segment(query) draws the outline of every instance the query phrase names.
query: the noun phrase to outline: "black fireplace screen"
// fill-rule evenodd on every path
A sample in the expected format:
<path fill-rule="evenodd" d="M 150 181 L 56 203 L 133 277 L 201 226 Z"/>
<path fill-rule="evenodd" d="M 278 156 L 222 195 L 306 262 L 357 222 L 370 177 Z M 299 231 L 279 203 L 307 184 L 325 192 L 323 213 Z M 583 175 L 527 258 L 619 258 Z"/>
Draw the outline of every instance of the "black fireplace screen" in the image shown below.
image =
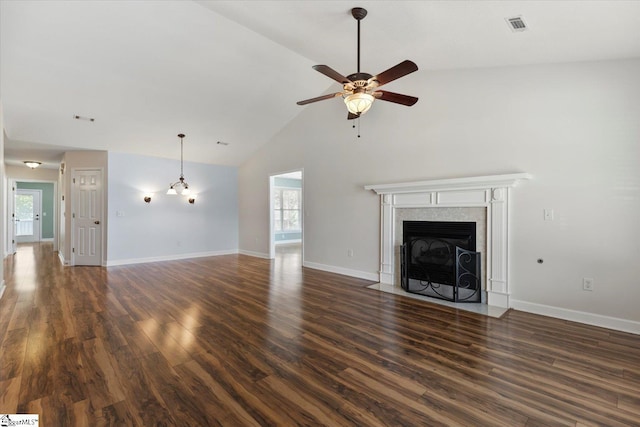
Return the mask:
<path fill-rule="evenodd" d="M 481 254 L 475 251 L 476 222 L 404 221 L 403 226 L 403 245 L 401 251 L 401 285 L 405 291 L 457 302 L 481 302 Z"/>

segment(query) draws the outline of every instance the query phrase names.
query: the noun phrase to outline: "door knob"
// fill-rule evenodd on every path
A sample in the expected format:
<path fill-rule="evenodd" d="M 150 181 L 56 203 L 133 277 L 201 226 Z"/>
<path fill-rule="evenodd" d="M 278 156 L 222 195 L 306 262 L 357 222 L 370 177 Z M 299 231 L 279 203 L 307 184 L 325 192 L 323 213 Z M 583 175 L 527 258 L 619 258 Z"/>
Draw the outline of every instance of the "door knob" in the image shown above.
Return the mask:
<path fill-rule="evenodd" d="M 93 222 L 95 223 L 94 224 L 98 225 L 101 223 L 99 222 L 101 221 L 97 220 Z"/>

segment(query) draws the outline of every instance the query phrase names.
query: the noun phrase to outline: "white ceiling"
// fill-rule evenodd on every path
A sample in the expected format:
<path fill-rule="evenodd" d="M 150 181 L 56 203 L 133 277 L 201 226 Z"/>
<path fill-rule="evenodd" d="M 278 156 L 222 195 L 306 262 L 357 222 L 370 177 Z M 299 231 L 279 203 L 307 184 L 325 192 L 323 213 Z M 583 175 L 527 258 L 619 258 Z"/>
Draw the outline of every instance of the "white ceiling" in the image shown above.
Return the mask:
<path fill-rule="evenodd" d="M 326 64 L 345 75 L 356 71 L 356 23 L 349 11 L 354 6 L 364 7 L 370 12 L 362 22 L 362 71 L 376 74 L 406 59 L 412 59 L 421 69 L 409 78 L 434 70 L 598 60 L 640 57 L 640 1 L 163 1 L 0 1 L 0 96 L 3 104 L 6 134 L 5 159 L 9 165 L 33 159 L 55 168 L 62 152 L 69 149 L 98 149 L 179 159 L 179 132 L 185 133 L 185 160 L 237 166 L 305 109 L 295 102 L 339 90 L 341 86 L 310 68 L 315 64 Z M 527 32 L 512 33 L 504 18 L 521 15 L 530 28 Z M 74 115 L 96 118 L 94 122 L 73 119 Z"/>

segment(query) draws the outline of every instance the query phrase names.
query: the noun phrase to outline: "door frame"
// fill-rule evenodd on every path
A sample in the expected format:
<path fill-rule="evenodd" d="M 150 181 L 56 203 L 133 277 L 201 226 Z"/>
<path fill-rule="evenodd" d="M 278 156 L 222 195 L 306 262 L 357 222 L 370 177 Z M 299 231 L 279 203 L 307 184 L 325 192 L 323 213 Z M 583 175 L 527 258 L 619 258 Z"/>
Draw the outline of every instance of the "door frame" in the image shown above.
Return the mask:
<path fill-rule="evenodd" d="M 15 239 L 15 230 L 16 226 L 15 215 L 15 198 L 17 183 L 16 179 L 8 179 L 8 185 L 6 194 L 7 196 L 7 205 L 8 209 L 7 216 L 7 236 L 5 256 L 16 253 L 17 249 L 17 243 Z"/>
<path fill-rule="evenodd" d="M 76 255 L 74 250 L 75 246 L 76 231 L 75 227 L 76 223 L 75 219 L 76 205 L 78 199 L 78 195 L 75 180 L 77 176 L 77 172 L 86 171 L 99 171 L 101 187 L 100 190 L 100 217 L 99 221 L 103 225 L 100 229 L 101 237 L 99 248 L 100 252 L 100 265 L 105 267 L 105 258 L 106 254 L 105 243 L 107 233 L 105 217 L 106 208 L 105 203 L 105 196 L 104 168 L 100 167 L 83 167 L 72 169 L 69 183 L 70 189 L 70 202 L 71 212 L 69 236 L 70 234 L 69 247 L 70 257 L 69 266 L 76 266 Z"/>
<path fill-rule="evenodd" d="M 275 259 L 276 250 L 275 249 L 276 244 L 275 239 L 275 231 L 274 204 L 273 191 L 275 187 L 275 178 L 282 175 L 294 172 L 300 172 L 301 176 L 301 199 L 300 208 L 301 214 L 300 216 L 302 260 L 304 263 L 305 231 L 304 221 L 305 213 L 304 203 L 305 199 L 304 168 L 298 168 L 290 170 L 276 173 L 269 175 L 269 255 L 269 259 Z"/>

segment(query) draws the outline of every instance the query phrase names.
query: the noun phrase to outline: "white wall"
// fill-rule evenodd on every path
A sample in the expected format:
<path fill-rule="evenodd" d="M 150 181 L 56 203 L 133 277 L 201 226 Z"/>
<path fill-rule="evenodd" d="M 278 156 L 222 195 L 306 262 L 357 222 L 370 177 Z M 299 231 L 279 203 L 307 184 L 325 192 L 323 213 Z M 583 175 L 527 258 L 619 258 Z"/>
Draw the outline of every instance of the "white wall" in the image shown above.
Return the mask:
<path fill-rule="evenodd" d="M 0 220 L 2 225 L 0 227 L 0 247 L 5 248 L 6 246 L 8 220 L 7 211 L 7 199 L 6 195 L 7 185 L 7 178 L 5 173 L 4 156 L 4 145 L 5 135 L 4 126 L 3 107 L 0 99 Z M 3 264 L 5 263 L 0 262 L 0 298 L 5 291 L 4 271 Z M 3 256 L 1 257 L 4 259 L 5 250 L 3 248 L 2 252 Z"/>
<path fill-rule="evenodd" d="M 236 167 L 219 166 L 188 162 L 184 162 L 184 175 L 192 191 L 198 195 L 195 204 L 190 205 L 184 196 L 172 196 L 166 195 L 169 184 L 177 180 L 180 172 L 180 161 L 110 152 L 108 156 L 109 168 L 108 212 L 109 230 L 108 238 L 109 242 L 107 265 L 112 265 L 231 253 L 236 253 L 238 249 L 238 171 Z M 144 193 L 152 193 L 152 201 L 148 204 L 143 201 Z M 116 216 L 119 211 L 124 216 Z"/>
<path fill-rule="evenodd" d="M 338 98 L 303 107 L 295 120 L 240 168 L 240 250 L 268 254 L 268 174 L 305 168 L 305 262 L 348 270 L 365 277 L 379 270 L 379 198 L 361 187 L 368 184 L 526 172 L 535 178 L 512 190 L 511 243 L 511 299 L 518 308 L 561 316 L 576 311 L 600 321 L 609 317 L 640 323 L 639 259 L 640 255 L 640 167 L 640 60 L 617 61 L 432 72 L 420 71 L 388 85 L 390 91 L 419 96 L 419 102 L 411 108 L 378 101 L 361 120 L 361 139 L 350 126 L 344 106 Z M 582 291 L 582 277 L 595 278 L 595 291 Z M 543 222 L 543 208 L 554 208 L 555 221 Z M 354 258 L 346 257 L 348 248 L 354 249 Z"/>
<path fill-rule="evenodd" d="M 12 179 L 26 181 L 53 182 L 58 182 L 59 170 L 57 169 L 50 169 L 40 168 L 32 169 L 25 166 L 5 165 L 5 171 L 7 178 Z"/>

